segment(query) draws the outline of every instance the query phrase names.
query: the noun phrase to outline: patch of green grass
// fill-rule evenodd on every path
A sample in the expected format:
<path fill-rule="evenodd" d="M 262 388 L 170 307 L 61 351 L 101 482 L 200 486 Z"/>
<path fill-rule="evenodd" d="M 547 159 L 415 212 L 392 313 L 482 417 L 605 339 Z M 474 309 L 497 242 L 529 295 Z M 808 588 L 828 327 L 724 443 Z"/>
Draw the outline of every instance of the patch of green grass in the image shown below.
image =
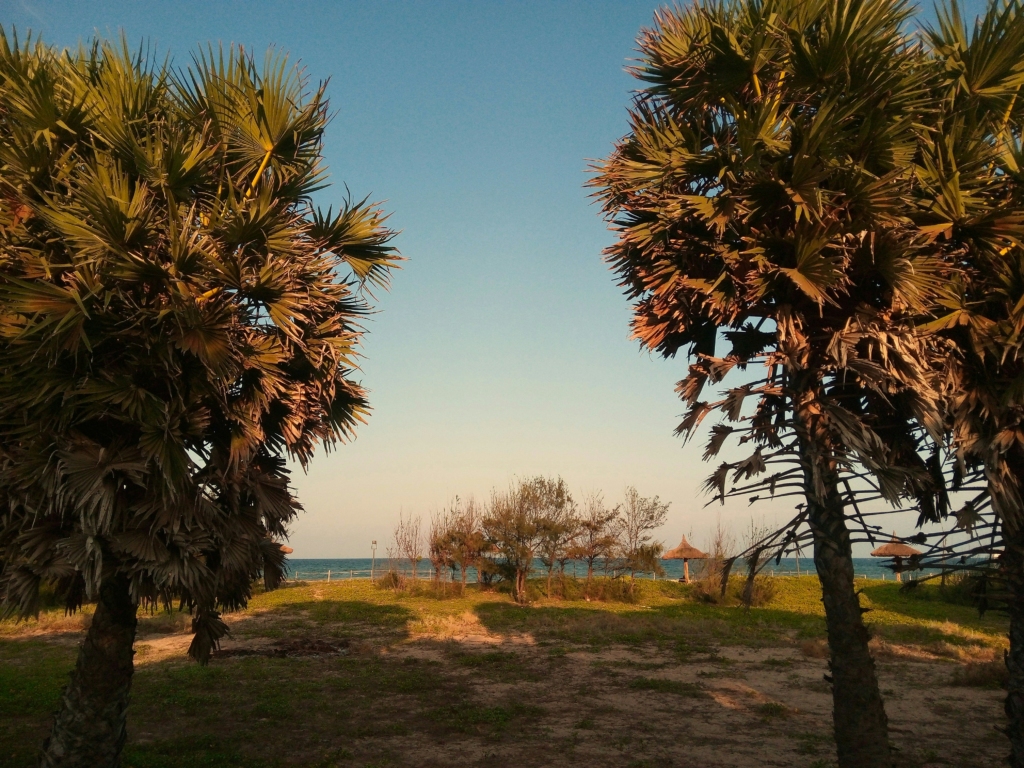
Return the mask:
<path fill-rule="evenodd" d="M 502 651 L 493 651 L 484 653 L 462 652 L 452 654 L 452 658 L 458 665 L 471 668 L 481 668 L 499 666 L 506 666 L 510 664 L 515 664 L 517 660 L 516 654 Z"/>
<path fill-rule="evenodd" d="M 743 671 L 734 669 L 717 669 L 715 670 L 702 670 L 697 673 L 698 677 L 705 678 L 745 679 L 748 676 Z"/>
<path fill-rule="evenodd" d="M 932 630 L 932 636 L 954 644 L 968 642 L 999 645 L 1006 630 L 1007 622 L 1006 617 L 991 611 L 983 616 L 972 606 L 950 603 L 940 599 L 941 586 L 934 584 L 923 584 L 907 592 L 902 591 L 899 584 L 892 582 L 868 582 L 863 588 L 862 602 L 873 611 L 866 618 L 874 626 L 891 632 L 894 624 Z"/>
<path fill-rule="evenodd" d="M 798 745 L 796 749 L 797 754 L 806 755 L 818 755 L 827 750 L 834 749 L 834 742 L 831 736 L 825 735 L 818 733 L 802 733 L 797 735 Z"/>
<path fill-rule="evenodd" d="M 76 649 L 57 646 L 34 640 L 17 641 L 5 640 L 0 642 L 0 722 L 22 716 L 34 716 L 50 714 L 56 706 L 60 689 L 67 681 L 77 653 Z"/>
<path fill-rule="evenodd" d="M 76 656 L 76 649 L 52 645 L 36 640 L 0 640 L 0 764 L 14 768 L 36 766 L 38 750 L 48 730 L 51 715 L 57 708 L 61 689 L 66 684 Z"/>
<path fill-rule="evenodd" d="M 776 702 L 765 702 L 755 707 L 754 710 L 757 714 L 766 719 L 787 717 L 791 714 L 789 709 L 783 704 Z"/>
<path fill-rule="evenodd" d="M 688 586 L 665 582 L 637 581 L 634 602 L 541 601 L 526 607 L 514 605 L 507 594 L 470 588 L 462 595 L 413 589 L 403 593 L 382 589 L 364 580 L 304 584 L 254 596 L 248 609 L 231 617 L 234 637 L 351 637 L 352 655 L 315 658 L 216 657 L 207 668 L 179 661 L 158 662 L 141 655 L 132 696 L 130 739 L 124 761 L 126 768 L 183 768 L 187 766 L 228 766 L 331 765 L 341 759 L 354 766 L 382 758 L 379 740 L 406 734 L 439 738 L 467 732 L 497 738 L 514 724 L 541 721 L 543 710 L 513 701 L 488 699 L 473 689 L 478 682 L 545 679 L 567 663 L 566 654 L 625 645 L 646 648 L 634 661 L 602 662 L 608 686 L 693 698 L 707 696 L 699 685 L 653 677 L 632 677 L 664 666 L 646 659 L 647 649 L 657 648 L 669 659 L 714 663 L 715 674 L 727 675 L 729 660 L 715 653 L 722 646 L 790 647 L 794 638 L 824 638 L 821 596 L 816 577 L 779 578 L 775 596 L 768 607 L 750 609 L 700 604 L 690 599 Z M 26 627 L 0 621 L 0 764 L 16 768 L 32 766 L 75 657 L 75 647 L 16 637 Z M 897 584 L 858 581 L 875 632 L 887 641 L 962 648 L 1005 645 L 1006 619 L 996 613 L 980 619 L 971 608 L 900 592 Z M 532 638 L 541 650 L 462 652 L 442 643 L 443 661 L 377 653 L 375 649 L 420 638 L 444 640 L 443 628 L 480 622 L 489 632 Z M 32 624 L 32 631 L 72 632 L 82 619 L 67 620 L 55 609 Z M 178 628 L 183 618 L 172 613 L 144 618 L 146 632 Z M 579 730 L 593 729 L 597 703 L 571 715 Z M 799 741 L 803 755 L 825 757 L 835 747 L 809 740 Z M 351 747 L 351 756 L 323 757 L 331 744 Z M 762 667 L 785 669 L 789 661 L 767 659 Z M 589 697 L 592 682 L 579 689 Z M 765 710 L 764 718 L 781 716 Z"/>
<path fill-rule="evenodd" d="M 449 653 L 449 657 L 459 666 L 472 670 L 475 676 L 482 676 L 487 678 L 504 682 L 512 682 L 526 680 L 536 681 L 542 679 L 542 675 L 523 658 L 515 653 L 502 651 L 475 652 L 455 651 Z"/>
<path fill-rule="evenodd" d="M 662 669 L 670 665 L 666 662 L 642 662 L 629 659 L 605 662 L 601 664 L 611 667 L 631 669 L 648 671 L 653 670 Z"/>
<path fill-rule="evenodd" d="M 702 698 L 707 697 L 707 693 L 697 684 L 678 681 L 662 678 L 652 678 L 640 677 L 631 681 L 629 687 L 635 690 L 645 690 L 671 694 L 693 698 Z"/>
<path fill-rule="evenodd" d="M 283 750 L 267 746 L 293 743 L 296 723 L 301 723 L 303 751 L 329 740 L 387 739 L 410 734 L 420 707 L 437 696 L 457 698 L 466 694 L 442 674 L 438 661 L 345 656 L 322 658 L 282 658 L 249 657 L 215 660 L 209 666 L 166 664 L 141 667 L 136 673 L 132 707 L 132 735 L 145 737 L 145 744 L 132 744 L 131 755 L 141 768 L 149 766 L 236 765 L 278 766 L 287 753 Z M 174 728 L 194 736 L 192 751 L 169 748 L 162 713 L 173 713 Z M 380 712 L 380 706 L 393 707 L 396 700 L 403 702 L 398 712 Z"/>
<path fill-rule="evenodd" d="M 503 705 L 491 706 L 462 702 L 433 709 L 426 714 L 446 730 L 465 733 L 482 732 L 499 736 L 513 721 L 538 719 L 545 713 L 542 707 L 514 701 Z"/>
<path fill-rule="evenodd" d="M 181 766 L 195 766 L 199 768 L 272 768 L 280 764 L 276 761 L 267 762 L 250 754 L 243 754 L 230 746 L 221 744 L 215 736 L 198 739 L 191 736 L 184 736 L 176 740 L 142 745 L 127 745 L 123 754 L 122 761 L 123 768 L 177 768 Z"/>

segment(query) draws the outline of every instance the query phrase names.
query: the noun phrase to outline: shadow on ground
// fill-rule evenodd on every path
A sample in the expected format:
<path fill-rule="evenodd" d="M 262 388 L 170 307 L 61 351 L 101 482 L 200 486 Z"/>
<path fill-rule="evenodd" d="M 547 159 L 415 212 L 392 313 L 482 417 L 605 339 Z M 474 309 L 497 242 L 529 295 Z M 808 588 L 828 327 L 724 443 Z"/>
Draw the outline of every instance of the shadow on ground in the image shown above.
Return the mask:
<path fill-rule="evenodd" d="M 176 768 L 187 766 L 319 767 L 552 766 L 658 766 L 679 764 L 683 752 L 696 764 L 762 767 L 764 753 L 773 753 L 779 766 L 830 765 L 832 744 L 829 734 L 830 692 L 823 680 L 825 660 L 803 656 L 793 640 L 823 637 L 822 617 L 793 610 L 726 608 L 679 601 L 651 606 L 570 603 L 521 607 L 491 595 L 484 601 L 407 598 L 382 592 L 369 599 L 333 599 L 330 590 L 304 588 L 268 594 L 252 611 L 229 616 L 233 634 L 226 647 L 257 647 L 296 639 L 329 640 L 347 652 L 278 657 L 268 654 L 227 654 L 202 668 L 177 656 L 138 666 L 123 768 Z M 76 652 L 73 647 L 49 642 L 42 635 L 28 639 L 0 639 L 0 763 L 16 768 L 32 765 Z M 890 695 L 896 713 L 913 724 L 904 737 L 907 753 L 947 732 L 950 706 L 960 718 L 998 719 L 998 693 L 950 688 L 948 665 L 893 666 L 900 683 Z M 864 590 L 874 604 L 913 623 L 921 616 L 893 589 Z M 149 620 L 149 627 L 180 627 L 174 616 Z M 981 752 L 977 766 L 997 765 Z M 443 621 L 447 635 L 430 635 Z M 960 732 L 957 744 L 971 749 Z"/>

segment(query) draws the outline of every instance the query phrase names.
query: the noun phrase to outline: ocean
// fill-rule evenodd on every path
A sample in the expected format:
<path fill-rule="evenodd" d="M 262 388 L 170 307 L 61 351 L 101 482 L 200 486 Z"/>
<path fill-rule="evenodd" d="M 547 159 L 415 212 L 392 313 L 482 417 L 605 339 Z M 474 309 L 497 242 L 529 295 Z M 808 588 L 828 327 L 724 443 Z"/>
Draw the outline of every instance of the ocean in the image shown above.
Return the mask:
<path fill-rule="evenodd" d="M 324 559 L 288 558 L 289 578 L 308 581 L 320 581 L 371 577 L 371 568 L 376 576 L 380 576 L 388 567 L 387 558 L 351 558 Z M 770 575 L 814 574 L 814 566 L 811 558 L 783 558 L 779 564 L 772 562 L 764 569 L 764 573 Z M 883 579 L 892 580 L 893 572 L 883 566 L 886 559 L 870 558 L 854 558 L 855 573 L 858 578 Z M 670 560 L 662 562 L 668 579 L 680 579 L 683 574 L 683 561 Z M 569 562 L 565 572 L 582 577 L 586 576 L 586 564 L 579 562 Z M 418 576 L 428 578 L 433 574 L 428 560 L 422 560 L 418 567 Z M 395 568 L 403 572 L 408 572 L 408 561 L 395 561 Z M 534 576 L 540 576 L 544 571 L 542 563 L 537 559 L 534 564 Z M 691 561 L 690 566 L 691 577 L 697 574 L 700 568 L 699 561 Z M 475 569 L 470 569 L 467 578 L 470 583 L 477 581 Z M 733 573 L 741 574 L 746 573 L 741 563 L 737 563 Z"/>

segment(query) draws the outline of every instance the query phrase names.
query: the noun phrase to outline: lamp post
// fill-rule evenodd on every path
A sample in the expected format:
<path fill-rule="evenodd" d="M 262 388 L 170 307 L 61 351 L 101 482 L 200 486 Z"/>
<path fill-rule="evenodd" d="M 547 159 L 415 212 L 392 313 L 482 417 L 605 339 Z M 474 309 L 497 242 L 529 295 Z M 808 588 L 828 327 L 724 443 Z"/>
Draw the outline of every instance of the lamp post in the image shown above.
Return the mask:
<path fill-rule="evenodd" d="M 371 546 L 372 557 L 371 560 L 371 582 L 374 578 L 375 558 L 375 553 L 377 545 L 377 541 L 373 539 Z"/>

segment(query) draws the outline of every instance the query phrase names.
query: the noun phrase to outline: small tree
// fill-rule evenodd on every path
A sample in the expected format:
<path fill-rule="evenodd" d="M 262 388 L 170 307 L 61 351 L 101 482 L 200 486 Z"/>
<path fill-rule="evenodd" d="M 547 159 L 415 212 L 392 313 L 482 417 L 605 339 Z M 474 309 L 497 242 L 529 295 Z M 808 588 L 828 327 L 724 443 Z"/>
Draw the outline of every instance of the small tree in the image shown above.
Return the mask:
<path fill-rule="evenodd" d="M 708 556 L 703 562 L 698 578 L 694 581 L 694 593 L 701 600 L 712 603 L 719 603 L 725 599 L 727 587 L 728 569 L 735 557 L 736 545 L 735 539 L 730 529 L 725 526 L 719 516 L 710 536 L 710 545 L 706 549 Z"/>
<path fill-rule="evenodd" d="M 559 477 L 556 481 L 537 477 L 531 484 L 531 497 L 536 505 L 539 530 L 538 555 L 546 570 L 546 586 L 547 598 L 551 598 L 552 577 L 555 569 L 565 560 L 566 553 L 577 533 L 576 505 L 563 479 Z"/>
<path fill-rule="evenodd" d="M 470 497 L 465 503 L 458 506 L 453 525 L 453 561 L 460 572 L 462 589 L 465 590 L 468 568 L 477 567 L 478 577 L 482 566 L 482 558 L 488 546 L 486 539 L 481 529 L 481 511 L 474 497 Z"/>
<path fill-rule="evenodd" d="M 659 560 L 663 548 L 661 544 L 653 542 L 652 531 L 664 524 L 667 517 L 669 504 L 660 502 L 659 497 L 647 498 L 641 496 L 635 487 L 630 486 L 626 491 L 624 501 L 618 508 L 619 512 L 615 525 L 617 544 L 616 553 L 617 557 L 616 570 L 630 573 L 630 590 L 632 594 L 636 572 L 653 572 L 657 574 L 664 573 Z"/>
<path fill-rule="evenodd" d="M 399 519 L 394 530 L 394 537 L 395 551 L 407 561 L 411 579 L 414 583 L 417 578 L 418 566 L 421 559 L 424 543 L 421 528 L 421 520 L 419 516 L 413 517 L 411 512 L 407 518 L 401 512 Z"/>
<path fill-rule="evenodd" d="M 743 604 L 749 608 L 755 603 L 755 588 L 759 582 L 757 574 L 766 562 L 768 548 L 762 545 L 775 529 L 763 521 L 759 522 L 752 517 L 748 528 L 744 534 L 745 563 L 748 571 L 742 595 Z"/>
<path fill-rule="evenodd" d="M 488 542 L 493 548 L 502 572 L 512 583 L 512 595 L 517 602 L 524 603 L 527 599 L 527 582 L 536 553 L 541 543 L 544 488 L 547 481 L 544 477 L 516 481 L 506 492 L 494 491 L 487 512 L 482 521 L 482 530 Z"/>
<path fill-rule="evenodd" d="M 573 541 L 569 550 L 570 558 L 585 562 L 587 566 L 586 593 L 589 597 L 595 563 L 605 561 L 614 556 L 617 539 L 612 526 L 619 514 L 620 506 L 610 510 L 606 508 L 602 494 L 597 492 L 588 495 L 584 502 L 583 511 L 578 522 L 578 534 Z"/>
<path fill-rule="evenodd" d="M 436 585 L 440 585 L 443 581 L 442 572 L 450 568 L 454 570 L 455 564 L 456 535 L 455 528 L 458 512 L 458 498 L 453 506 L 431 514 L 430 527 L 427 538 L 428 555 L 434 572 L 433 578 Z"/>
<path fill-rule="evenodd" d="M 191 655 L 204 664 L 227 628 L 219 612 L 245 606 L 256 578 L 272 589 L 284 575 L 284 555 L 278 542 L 301 507 L 289 487 L 288 458 L 306 467 L 317 446 L 349 439 L 368 412 L 366 393 L 353 377 L 369 285 L 384 286 L 396 258 L 381 211 L 363 202 L 343 204 L 337 212 L 316 210 L 310 196 L 326 185 L 321 148 L 329 114 L 324 85 L 311 88 L 303 73 L 273 54 L 261 66 L 239 49 L 200 55 L 183 71 L 104 42 L 59 52 L 38 42 L 12 43 L 0 29 L 0 598 L 5 613 L 35 614 L 45 585 L 73 611 L 90 598 L 97 607 L 41 759 L 45 766 L 112 766 L 119 763 L 133 672 L 132 652 L 138 605 L 183 605 L 193 614 Z"/>

